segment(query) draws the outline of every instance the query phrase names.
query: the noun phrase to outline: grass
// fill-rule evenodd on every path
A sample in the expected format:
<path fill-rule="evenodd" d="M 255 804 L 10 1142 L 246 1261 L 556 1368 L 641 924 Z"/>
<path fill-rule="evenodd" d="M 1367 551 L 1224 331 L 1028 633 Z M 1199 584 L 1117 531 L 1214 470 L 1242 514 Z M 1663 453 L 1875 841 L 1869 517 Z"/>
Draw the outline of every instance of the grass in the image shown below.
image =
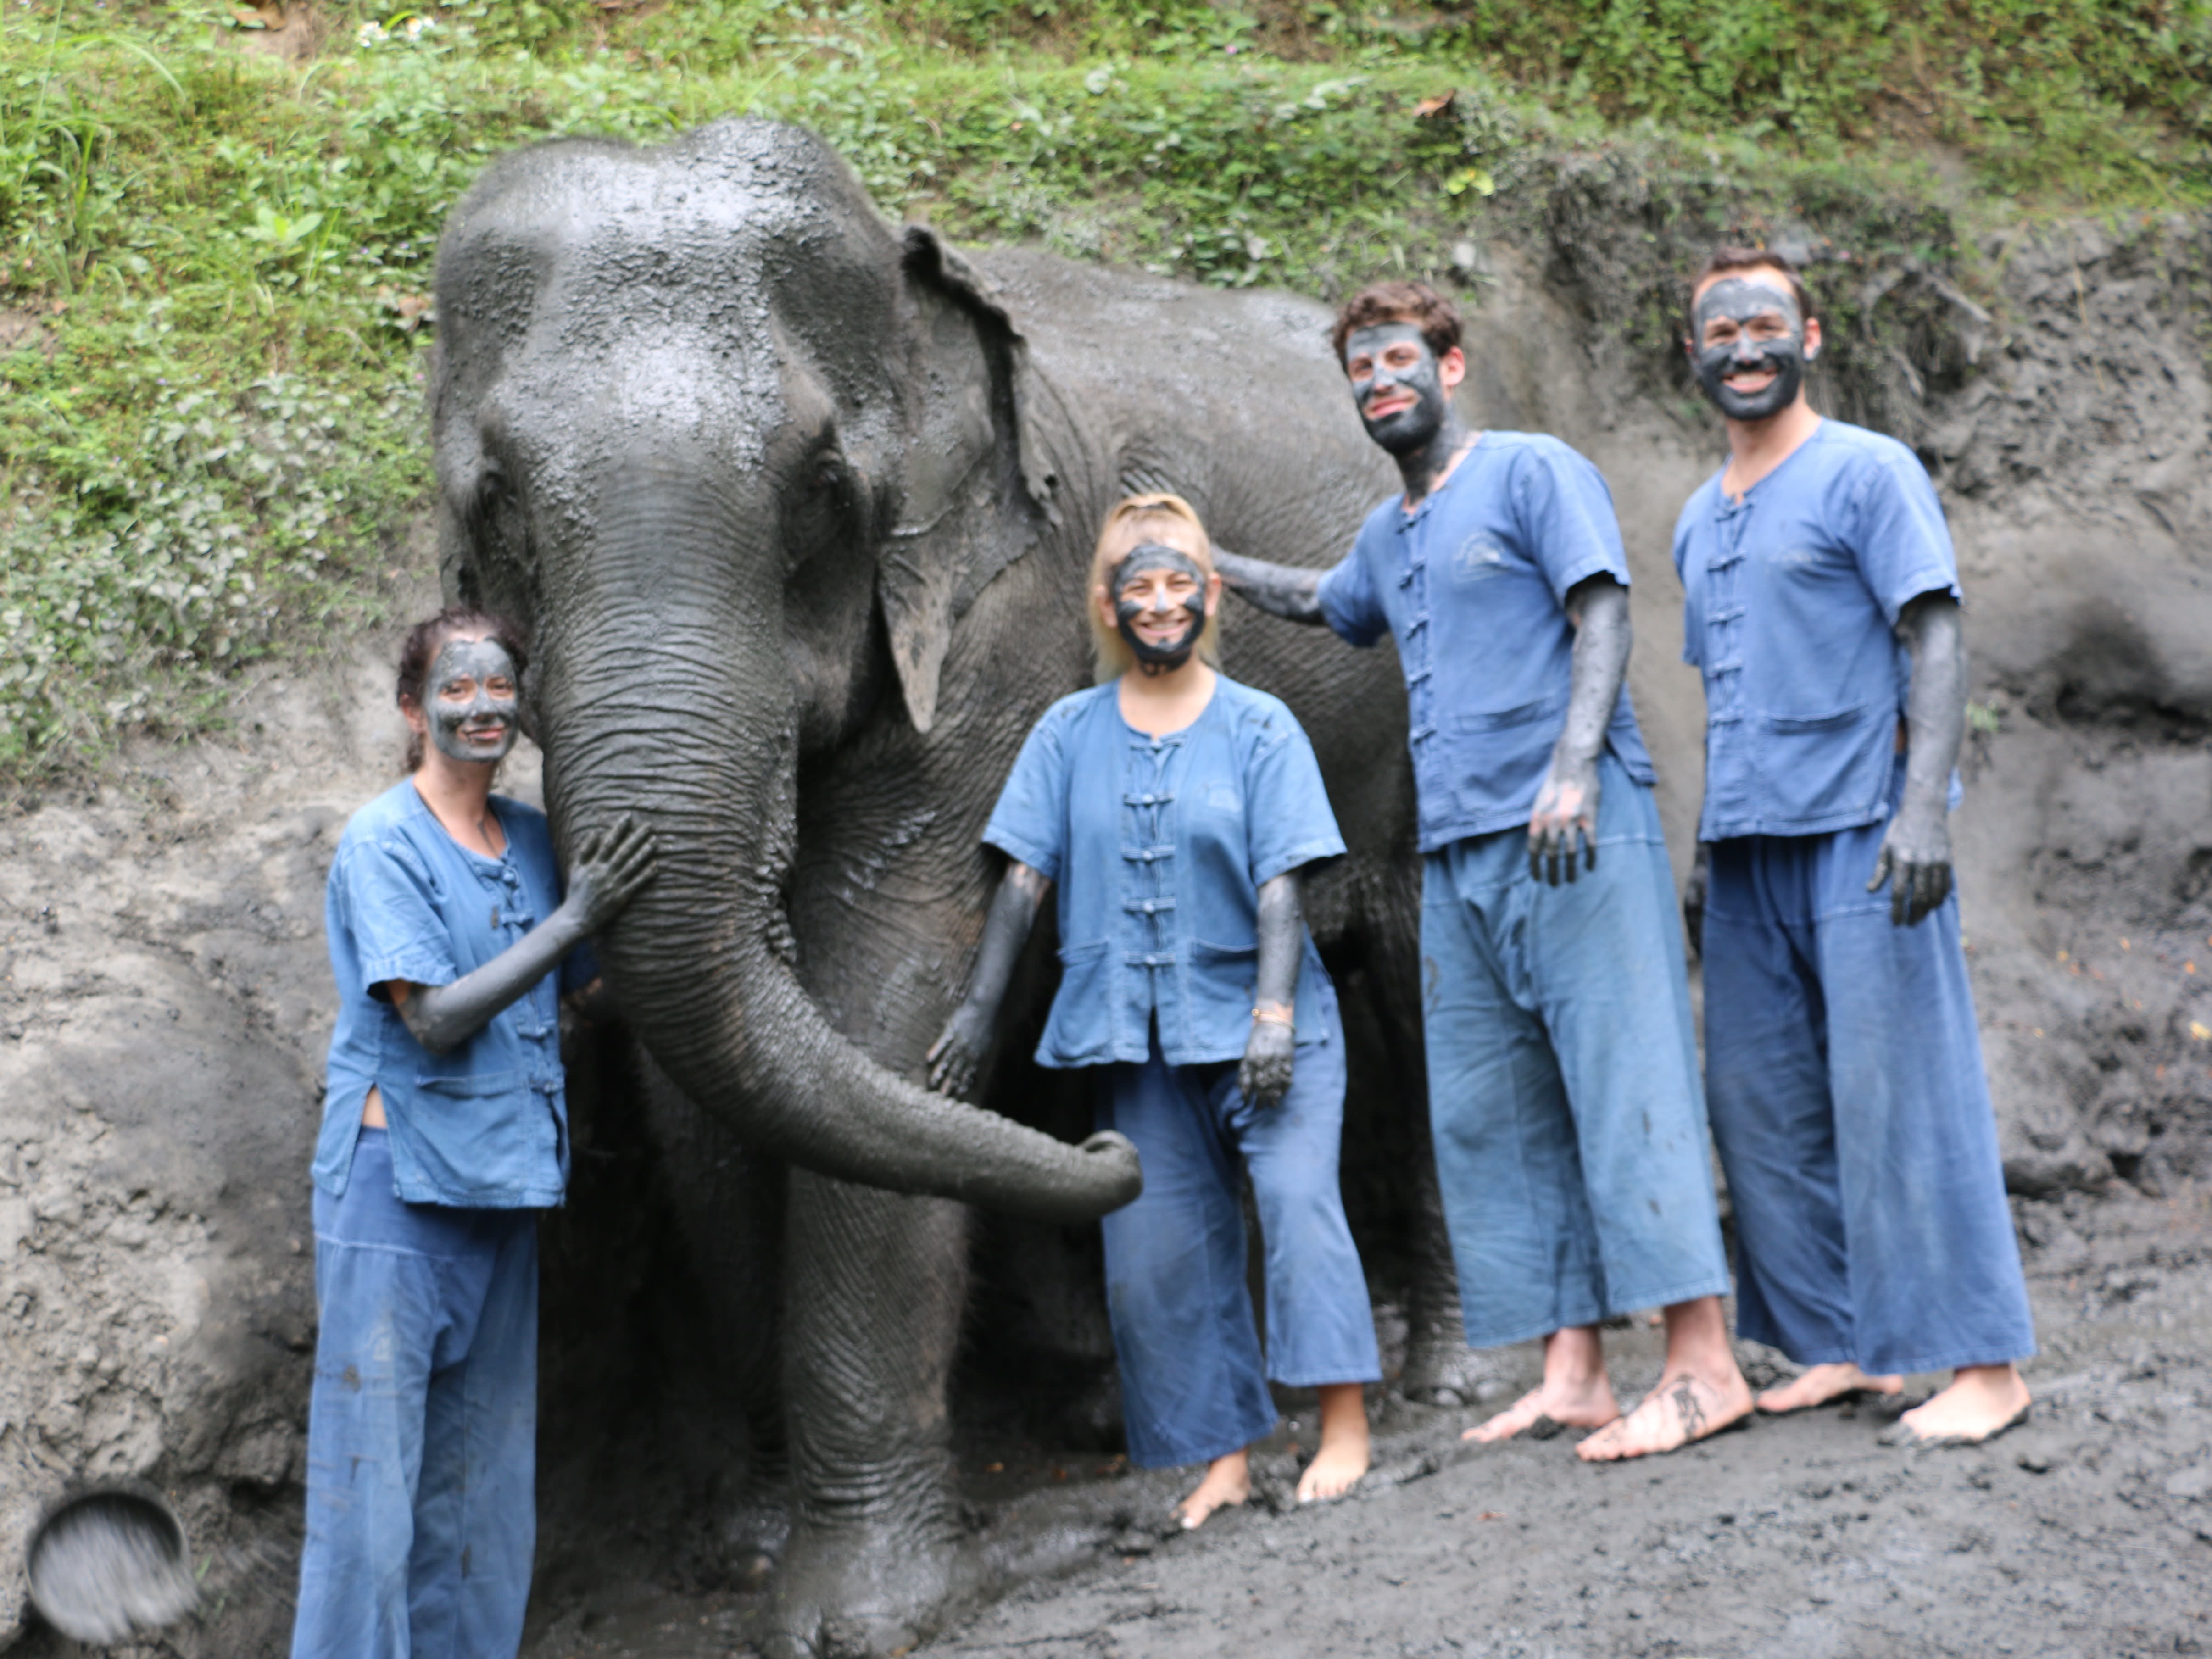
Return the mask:
<path fill-rule="evenodd" d="M 272 8 L 4 1 L 0 35 L 0 775 L 25 779 L 82 764 L 126 728 L 189 732 L 216 717 L 227 675 L 263 653 L 306 647 L 376 613 L 428 483 L 419 393 L 432 252 L 444 211 L 490 155 L 542 135 L 589 131 L 653 140 L 714 115 L 755 111 L 808 124 L 848 155 L 888 213 L 926 215 L 960 238 L 1019 239 L 1224 284 L 1269 283 L 1330 295 L 1379 270 L 1467 278 L 1466 245 L 1586 216 L 1591 253 L 1631 289 L 1614 325 L 1663 347 L 1672 270 L 1699 241 L 1729 228 L 1795 226 L 1941 270 L 1957 262 L 1965 215 L 2202 205 L 2212 193 L 2212 0 L 1456 0 L 1420 7 L 1340 0 L 893 0 L 890 2 L 478 0 L 401 13 L 325 3 L 313 58 L 291 64 L 250 49 Z M 1966 185 L 1942 184 L 1920 159 L 1934 148 Z"/>

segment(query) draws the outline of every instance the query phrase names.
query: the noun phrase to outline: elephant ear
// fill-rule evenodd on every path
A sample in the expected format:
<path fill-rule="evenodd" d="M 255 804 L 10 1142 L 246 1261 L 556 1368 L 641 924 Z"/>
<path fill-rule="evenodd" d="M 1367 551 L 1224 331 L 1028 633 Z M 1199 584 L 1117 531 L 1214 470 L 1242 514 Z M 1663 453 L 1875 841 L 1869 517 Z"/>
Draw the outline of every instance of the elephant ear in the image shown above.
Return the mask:
<path fill-rule="evenodd" d="M 925 226 L 906 227 L 902 259 L 913 305 L 915 402 L 906 439 L 900 511 L 878 562 L 878 593 L 908 711 L 917 730 L 927 732 L 934 723 L 941 671 L 952 628 L 988 582 L 1031 544 L 1039 518 L 1056 523 L 1055 483 L 1036 421 L 1042 390 L 1030 366 L 1027 344 L 996 292 L 980 272 Z"/>

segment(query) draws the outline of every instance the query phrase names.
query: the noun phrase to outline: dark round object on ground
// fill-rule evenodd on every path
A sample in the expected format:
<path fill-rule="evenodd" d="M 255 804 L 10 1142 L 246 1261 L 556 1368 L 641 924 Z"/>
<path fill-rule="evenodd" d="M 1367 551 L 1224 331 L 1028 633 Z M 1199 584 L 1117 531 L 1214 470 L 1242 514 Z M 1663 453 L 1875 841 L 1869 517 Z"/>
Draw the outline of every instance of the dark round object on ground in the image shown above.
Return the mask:
<path fill-rule="evenodd" d="M 129 1487 L 106 1487 L 82 1492 L 59 1504 L 35 1532 L 27 1557 L 30 1595 L 41 1615 L 60 1632 L 80 1642 L 102 1646 L 115 1644 L 171 1623 L 191 1610 L 198 1599 L 183 1524 L 167 1504 L 149 1491 Z"/>

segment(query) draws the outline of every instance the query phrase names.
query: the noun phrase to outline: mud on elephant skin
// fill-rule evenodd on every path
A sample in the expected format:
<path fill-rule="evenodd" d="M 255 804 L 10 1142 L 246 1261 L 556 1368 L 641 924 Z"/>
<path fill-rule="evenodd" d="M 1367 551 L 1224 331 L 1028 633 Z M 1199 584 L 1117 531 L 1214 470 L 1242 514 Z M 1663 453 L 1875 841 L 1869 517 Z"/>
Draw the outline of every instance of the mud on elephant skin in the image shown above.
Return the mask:
<path fill-rule="evenodd" d="M 661 872 L 599 943 L 610 982 L 652 1064 L 654 1118 L 678 1139 L 732 1134 L 749 1147 L 750 1198 L 709 1155 L 668 1160 L 681 1231 L 716 1264 L 717 1318 L 737 1340 L 775 1340 L 781 1363 L 738 1364 L 748 1421 L 783 1420 L 793 1479 L 772 1644 L 785 1651 L 889 1650 L 915 1640 L 975 1588 L 972 1554 L 951 1489 L 945 1395 L 969 1282 L 969 1202 L 1052 1224 L 1090 1218 L 1127 1199 L 1138 1177 L 1125 1143 L 1065 1140 L 920 1089 L 923 1054 L 961 994 L 992 874 L 977 841 L 997 787 L 1034 719 L 1090 678 L 1081 592 L 1095 525 L 1125 489 L 1171 488 L 1193 499 L 1224 540 L 1303 564 L 1330 563 L 1389 483 L 1351 414 L 1316 306 L 1278 296 L 1227 296 L 1012 253 L 973 264 L 924 227 L 887 224 L 834 153 L 798 129 L 752 120 L 718 123 L 653 150 L 598 141 L 556 141 L 498 161 L 453 211 L 438 256 L 441 349 L 433 391 L 442 568 L 449 594 L 515 614 L 534 630 L 531 684 L 555 830 L 564 848 L 626 812 L 652 826 Z M 1403 696 L 1390 660 L 1256 617 L 1232 625 L 1228 670 L 1285 696 L 1310 728 L 1353 853 L 1310 894 L 1315 929 L 1391 1058 L 1390 1141 L 1426 1152 L 1407 1105 L 1422 1100 Z M 1414 1328 L 1449 1348 L 1458 1321 L 1432 1269 Z M 762 1159 L 784 1160 L 781 1229 L 755 1225 Z M 1023 1115 L 1018 1064 L 986 1098 Z M 1434 1267 L 1443 1241 L 1417 1224 L 1407 1253 Z"/>

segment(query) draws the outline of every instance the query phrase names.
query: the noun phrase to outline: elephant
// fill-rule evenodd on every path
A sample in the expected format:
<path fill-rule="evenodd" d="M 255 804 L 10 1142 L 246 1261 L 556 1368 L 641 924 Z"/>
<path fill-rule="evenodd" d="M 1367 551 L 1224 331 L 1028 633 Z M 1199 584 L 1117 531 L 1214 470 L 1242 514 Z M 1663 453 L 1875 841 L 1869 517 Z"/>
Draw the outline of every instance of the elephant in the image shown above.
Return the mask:
<path fill-rule="evenodd" d="M 681 1229 L 705 1267 L 765 1498 L 758 1543 L 775 1560 L 770 1652 L 891 1652 L 921 1638 L 978 1591 L 977 1556 L 952 1490 L 946 1395 L 969 1281 L 971 1205 L 1064 1224 L 1126 1202 L 1138 1177 L 1126 1142 L 1066 1143 L 1026 1124 L 1014 1064 L 969 1107 L 923 1091 L 924 1054 L 960 997 L 996 872 L 978 836 L 1013 754 L 1045 708 L 1091 679 L 1084 589 L 1095 526 L 1121 493 L 1170 489 L 1194 501 L 1223 543 L 1307 565 L 1334 562 L 1394 477 L 1361 434 L 1316 303 L 1275 293 L 1213 291 L 1014 250 L 963 254 L 927 225 L 889 223 L 829 145 L 795 126 L 750 118 L 719 121 L 652 149 L 589 138 L 547 141 L 495 161 L 453 210 L 436 256 L 437 347 L 430 391 L 441 574 L 449 597 L 514 615 L 534 639 L 524 692 L 545 758 L 546 803 L 562 848 L 629 814 L 655 831 L 660 873 L 597 944 L 608 985 L 632 1034 Z M 1419 1013 L 1418 887 L 1404 696 L 1395 659 L 1242 611 L 1224 623 L 1225 671 L 1284 697 L 1311 734 L 1351 852 L 1309 884 L 1310 920 L 1344 997 L 1360 1121 L 1406 1125 L 1419 1153 L 1383 1174 L 1408 1221 L 1413 1376 L 1450 1382 L 1466 1358 L 1426 1146 Z M 1012 1000 L 1049 997 L 1048 965 Z"/>

